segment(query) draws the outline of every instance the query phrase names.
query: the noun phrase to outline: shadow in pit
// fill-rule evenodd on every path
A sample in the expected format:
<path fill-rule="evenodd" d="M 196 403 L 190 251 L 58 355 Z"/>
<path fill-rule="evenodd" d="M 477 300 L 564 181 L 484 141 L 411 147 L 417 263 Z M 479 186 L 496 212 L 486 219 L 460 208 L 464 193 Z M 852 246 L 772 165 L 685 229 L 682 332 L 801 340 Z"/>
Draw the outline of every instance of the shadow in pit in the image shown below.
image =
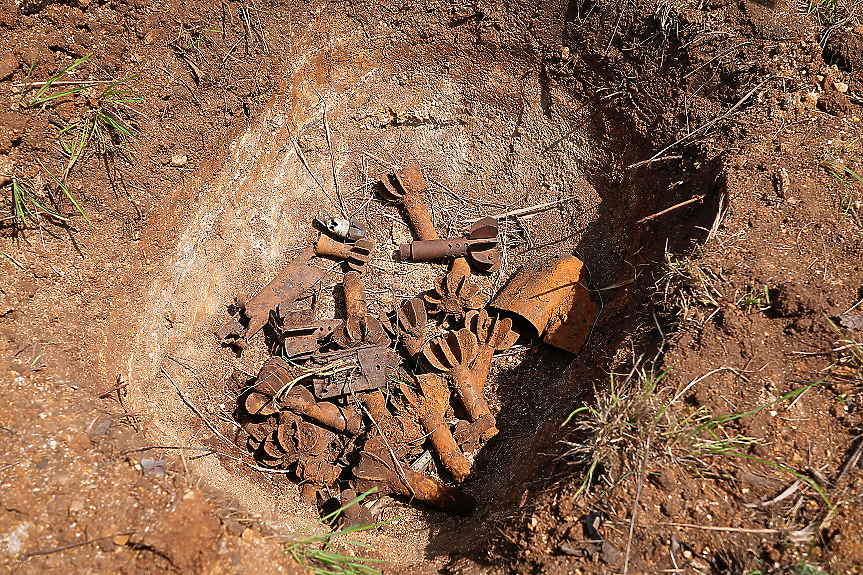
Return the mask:
<path fill-rule="evenodd" d="M 721 158 L 707 162 L 684 151 L 679 161 L 644 165 L 613 179 L 607 171 L 597 170 L 590 179 L 602 200 L 594 223 L 584 229 L 572 252 L 584 262 L 590 273 L 592 296 L 602 310 L 589 341 L 577 356 L 545 344 L 530 350 L 521 365 L 496 373 L 501 409 L 497 419 L 500 432 L 477 456 L 474 474 L 463 487 L 477 499 L 477 511 L 469 518 L 454 518 L 431 512 L 426 517 L 432 532 L 426 554 L 429 559 L 456 551 L 482 564 L 488 561 L 488 552 L 494 539 L 511 537 L 506 530 L 521 531 L 530 515 L 528 502 L 535 495 L 584 471 L 567 464 L 560 455 L 567 447 L 560 442 L 567 435 L 560 425 L 572 410 L 590 400 L 594 391 L 607 385 L 611 359 L 628 337 L 640 352 L 651 357 L 660 350 L 663 338 L 655 326 L 652 300 L 657 279 L 662 275 L 665 252 L 686 253 L 699 241 L 704 240 L 715 222 L 726 187 Z M 627 120 L 618 120 L 611 135 L 597 122 L 589 127 L 596 142 L 605 142 L 631 136 L 635 131 Z M 651 146 L 633 145 L 632 140 L 626 149 L 608 155 L 624 167 L 651 156 Z M 673 207 L 675 208 L 647 221 L 638 221 Z M 702 200 L 674 207 L 701 194 Z"/>

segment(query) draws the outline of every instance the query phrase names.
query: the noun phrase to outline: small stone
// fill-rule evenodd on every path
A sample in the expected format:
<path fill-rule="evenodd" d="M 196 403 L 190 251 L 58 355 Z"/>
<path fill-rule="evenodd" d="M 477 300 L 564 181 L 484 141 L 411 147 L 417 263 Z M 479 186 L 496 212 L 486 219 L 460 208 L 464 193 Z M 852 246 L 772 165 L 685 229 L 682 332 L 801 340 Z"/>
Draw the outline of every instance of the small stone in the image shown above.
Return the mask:
<path fill-rule="evenodd" d="M 4 186 L 12 181 L 12 177 L 14 172 L 14 165 L 11 159 L 5 155 L 0 155 L 0 187 Z"/>
<path fill-rule="evenodd" d="M 18 62 L 12 52 L 7 50 L 0 55 L 0 82 L 10 77 L 18 66 Z"/>
<path fill-rule="evenodd" d="M 123 535 L 118 535 L 114 536 L 113 541 L 114 544 L 118 546 L 122 546 L 127 544 L 130 538 L 128 534 L 121 534 Z"/>
<path fill-rule="evenodd" d="M 176 154 L 171 157 L 170 164 L 175 167 L 180 167 L 185 166 L 188 162 L 188 157 L 184 154 Z"/>
<path fill-rule="evenodd" d="M 841 93 L 845 93 L 847 92 L 849 88 L 848 84 L 840 82 L 836 82 L 834 85 L 836 90 Z"/>
<path fill-rule="evenodd" d="M 76 44 L 83 47 L 90 47 L 93 43 L 93 39 L 89 35 L 84 32 L 80 30 L 76 30 L 73 34 L 73 39 Z"/>
<path fill-rule="evenodd" d="M 566 60 L 569 58 L 570 54 L 570 49 L 567 47 L 563 47 L 560 54 L 561 55 L 561 59 Z"/>
<path fill-rule="evenodd" d="M 790 189 L 791 184 L 788 172 L 785 168 L 781 168 L 774 174 L 773 181 L 776 192 L 779 197 L 785 197 Z"/>

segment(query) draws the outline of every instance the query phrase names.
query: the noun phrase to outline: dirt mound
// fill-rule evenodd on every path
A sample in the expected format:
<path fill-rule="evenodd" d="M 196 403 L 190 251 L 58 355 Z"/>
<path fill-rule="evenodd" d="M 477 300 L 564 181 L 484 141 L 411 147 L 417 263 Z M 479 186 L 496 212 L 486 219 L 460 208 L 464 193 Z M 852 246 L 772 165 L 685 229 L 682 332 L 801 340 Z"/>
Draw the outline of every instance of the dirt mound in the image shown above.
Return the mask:
<path fill-rule="evenodd" d="M 584 262 L 600 317 L 578 357 L 542 344 L 496 359 L 489 392 L 500 433 L 478 453 L 466 489 L 478 502 L 471 518 L 451 518 L 397 499 L 374 511 L 390 524 L 359 536 L 400 569 L 563 571 L 682 569 L 721 572 L 819 565 L 826 569 L 861 563 L 860 541 L 851 520 L 859 506 L 860 334 L 836 328 L 837 315 L 860 312 L 861 270 L 859 8 L 812 2 L 810 7 L 748 1 L 740 3 L 593 3 L 502 5 L 277 4 L 175 2 L 160 10 L 141 2 L 5 5 L 0 19 L 2 107 L 0 169 L 8 216 L 2 219 L 3 281 L 0 317 L 6 349 L 2 393 L 11 408 L 0 424 L 10 437 L 2 466 L 10 473 L 0 521 L 5 560 L 38 571 L 74 556 L 76 569 L 233 570 L 277 551 L 257 533 L 284 537 L 317 520 L 320 513 L 283 476 L 249 468 L 244 448 L 231 444 L 234 391 L 225 382 L 236 369 L 255 375 L 269 353 L 258 339 L 238 358 L 212 337 L 237 293 L 253 294 L 311 240 L 310 222 L 321 211 L 361 216 L 378 245 L 366 286 L 373 313 L 432 286 L 437 268 L 399 263 L 391 253 L 411 235 L 398 208 L 378 197 L 372 184 L 393 167 L 416 161 L 430 185 L 426 199 L 439 232 L 460 233 L 480 216 L 510 214 L 501 232 L 502 268 L 480 284 L 489 299 L 521 265 L 557 254 L 575 254 Z M 331 318 L 337 307 L 334 278 L 313 292 L 318 313 Z M 112 479 L 88 482 L 90 464 Z"/>

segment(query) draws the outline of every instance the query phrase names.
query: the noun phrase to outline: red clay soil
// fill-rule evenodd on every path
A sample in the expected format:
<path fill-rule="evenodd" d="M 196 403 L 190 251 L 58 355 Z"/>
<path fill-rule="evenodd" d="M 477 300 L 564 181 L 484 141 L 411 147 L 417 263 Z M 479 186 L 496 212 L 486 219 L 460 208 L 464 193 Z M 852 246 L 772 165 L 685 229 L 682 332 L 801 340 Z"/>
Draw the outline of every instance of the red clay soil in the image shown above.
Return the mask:
<path fill-rule="evenodd" d="M 196 452 L 150 445 L 146 418 L 124 406 L 125 382 L 100 376 L 116 345 L 108 327 L 137 303 L 177 229 L 164 227 L 186 208 L 173 195 L 187 180 L 204 180 L 218 168 L 232 142 L 256 119 L 282 81 L 276 74 L 292 31 L 337 13 L 368 27 L 384 21 L 401 42 L 469 43 L 493 54 L 531 58 L 550 118 L 562 92 L 577 96 L 592 111 L 583 129 L 599 148 L 583 168 L 604 204 L 574 250 L 591 268 L 594 300 L 602 309 L 591 339 L 578 357 L 545 345 L 496 363 L 494 393 L 501 434 L 476 457 L 477 470 L 494 469 L 494 484 L 474 484 L 481 507 L 474 518 L 457 524 L 442 514 L 427 514 L 434 535 L 422 564 L 397 567 L 404 572 L 631 573 L 863 573 L 863 456 L 863 331 L 843 315 L 863 314 L 863 15 L 852 5 L 827 13 L 816 2 L 801 10 L 782 1 L 710 1 L 675 7 L 643 1 L 497 6 L 313 4 L 259 6 L 260 33 L 246 29 L 238 4 L 172 1 L 158 6 L 138 0 L 4 3 L 0 9 L 0 400 L 0 563 L 11 572 L 240 573 L 299 571 L 261 520 L 186 471 Z M 92 117 L 101 104 L 96 90 L 31 107 L 25 106 L 42 82 L 92 51 L 76 79 L 122 79 L 143 100 L 115 110 L 140 138 L 94 143 L 68 173 L 67 188 L 93 223 L 92 229 L 40 165 L 58 175 L 70 160 L 58 142 L 60 129 Z M 560 425 L 580 405 L 605 406 L 610 378 L 640 390 L 639 370 L 667 373 L 615 441 L 595 450 L 587 411 Z M 733 439 L 724 450 L 700 448 L 693 437 L 675 443 L 656 410 L 673 399 L 670 412 L 681 419 L 703 407 L 715 441 Z M 15 218 L 12 176 L 40 203 L 70 219 Z M 543 144 L 563 146 L 576 127 Z"/>

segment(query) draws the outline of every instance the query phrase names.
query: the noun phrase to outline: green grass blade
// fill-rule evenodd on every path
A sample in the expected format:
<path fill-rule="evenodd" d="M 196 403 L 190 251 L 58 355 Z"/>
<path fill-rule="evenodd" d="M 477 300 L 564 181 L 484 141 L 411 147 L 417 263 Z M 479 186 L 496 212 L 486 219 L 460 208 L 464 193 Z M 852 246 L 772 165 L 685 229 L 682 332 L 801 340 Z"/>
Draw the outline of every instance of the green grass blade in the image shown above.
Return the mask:
<path fill-rule="evenodd" d="M 55 338 L 51 338 L 42 348 L 39 353 L 32 358 L 30 362 L 30 366 L 35 366 L 38 361 L 44 353 L 48 346 L 53 342 Z"/>
<path fill-rule="evenodd" d="M 128 94 L 132 93 L 130 89 L 115 90 L 116 87 L 127 83 L 139 77 L 139 73 L 125 79 L 119 80 L 112 83 L 105 88 L 98 98 L 100 100 L 108 97 L 108 96 Z"/>
<path fill-rule="evenodd" d="M 574 416 L 581 412 L 588 410 L 588 406 L 583 406 L 579 408 L 578 408 L 569 414 L 569 415 L 564 421 L 561 425 L 561 427 L 565 427 L 572 419 Z"/>
<path fill-rule="evenodd" d="M 63 180 L 65 180 L 72 168 L 83 152 L 89 133 L 90 124 L 87 120 L 83 125 L 80 135 L 80 139 L 73 139 L 73 147 L 68 153 L 70 154 L 70 158 L 62 177 Z"/>
<path fill-rule="evenodd" d="M 29 108 L 39 104 L 43 104 L 43 108 L 49 102 L 66 96 L 75 94 L 86 90 L 90 86 L 79 86 L 67 89 L 55 94 L 38 99 L 34 98 L 28 105 Z"/>
<path fill-rule="evenodd" d="M 93 53 L 91 52 L 80 58 L 59 73 L 48 80 L 40 89 L 28 105 L 29 108 L 35 105 L 61 96 L 62 94 L 49 97 L 43 99 L 42 97 L 54 82 L 74 69 L 81 64 L 88 60 Z M 85 87 L 80 87 L 71 90 L 79 92 L 87 88 Z M 70 93 L 70 90 L 65 91 Z"/>
<path fill-rule="evenodd" d="M 37 162 L 42 168 L 63 191 L 64 193 L 87 222 L 91 228 L 95 229 L 91 221 L 64 184 L 51 172 L 46 168 L 37 157 Z"/>
<path fill-rule="evenodd" d="M 13 178 L 13 211 L 15 218 L 21 221 L 22 225 L 26 226 L 25 208 L 22 195 L 22 190 L 19 186 L 16 178 Z"/>
<path fill-rule="evenodd" d="M 116 130 L 125 136 L 138 140 L 140 138 L 133 133 L 112 116 L 102 111 L 96 112 L 96 118 L 97 118 L 110 127 Z"/>
<path fill-rule="evenodd" d="M 21 92 L 19 99 L 19 105 L 23 105 L 23 97 L 25 93 L 29 90 L 30 86 L 29 82 L 39 56 L 41 52 L 41 46 L 37 47 L 37 52 L 29 68 L 26 76 L 24 82 L 24 86 Z"/>
<path fill-rule="evenodd" d="M 28 193 L 24 192 L 26 195 L 26 199 L 31 203 L 37 208 L 51 217 L 56 218 L 63 221 L 67 221 L 67 218 L 56 213 L 48 209 L 43 206 L 37 201 Z"/>

